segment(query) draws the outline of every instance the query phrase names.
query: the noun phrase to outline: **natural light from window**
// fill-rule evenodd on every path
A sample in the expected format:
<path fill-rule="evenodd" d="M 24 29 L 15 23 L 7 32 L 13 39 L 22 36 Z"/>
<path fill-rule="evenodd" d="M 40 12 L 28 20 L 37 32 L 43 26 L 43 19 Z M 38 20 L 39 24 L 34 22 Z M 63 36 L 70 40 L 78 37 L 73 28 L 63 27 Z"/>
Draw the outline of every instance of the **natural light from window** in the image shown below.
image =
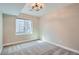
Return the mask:
<path fill-rule="evenodd" d="M 28 34 L 32 34 L 32 21 L 27 19 L 28 20 L 20 19 L 16 19 L 16 35 L 23 35 Z"/>

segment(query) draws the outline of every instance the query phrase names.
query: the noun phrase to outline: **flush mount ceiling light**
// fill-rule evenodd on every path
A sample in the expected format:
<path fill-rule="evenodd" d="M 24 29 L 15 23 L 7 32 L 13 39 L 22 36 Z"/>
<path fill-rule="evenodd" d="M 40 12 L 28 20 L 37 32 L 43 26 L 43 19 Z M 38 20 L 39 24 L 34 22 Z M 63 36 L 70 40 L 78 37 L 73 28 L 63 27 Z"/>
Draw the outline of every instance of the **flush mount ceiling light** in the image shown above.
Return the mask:
<path fill-rule="evenodd" d="M 33 3 L 32 5 L 32 9 L 36 11 L 38 11 L 44 8 L 44 4 L 42 3 Z"/>

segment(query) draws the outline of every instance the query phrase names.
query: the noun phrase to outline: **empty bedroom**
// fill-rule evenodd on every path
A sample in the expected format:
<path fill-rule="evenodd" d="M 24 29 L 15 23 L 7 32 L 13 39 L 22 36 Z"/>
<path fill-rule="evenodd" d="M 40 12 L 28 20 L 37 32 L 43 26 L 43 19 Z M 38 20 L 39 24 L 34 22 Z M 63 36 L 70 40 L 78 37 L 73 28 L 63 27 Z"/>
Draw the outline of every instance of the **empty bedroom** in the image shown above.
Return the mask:
<path fill-rule="evenodd" d="M 79 45 L 78 47 L 79 43 L 79 3 L 0 3 L 0 55 L 79 55 Z"/>

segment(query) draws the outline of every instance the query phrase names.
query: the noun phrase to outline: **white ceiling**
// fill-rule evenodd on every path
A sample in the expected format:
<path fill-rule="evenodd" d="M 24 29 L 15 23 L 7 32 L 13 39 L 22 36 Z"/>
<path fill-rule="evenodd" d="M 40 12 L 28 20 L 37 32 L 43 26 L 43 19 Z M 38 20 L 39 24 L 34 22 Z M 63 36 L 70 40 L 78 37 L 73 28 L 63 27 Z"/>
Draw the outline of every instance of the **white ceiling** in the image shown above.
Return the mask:
<path fill-rule="evenodd" d="M 66 4 L 62 3 L 64 4 L 60 3 L 45 3 L 45 7 L 39 11 L 35 11 L 31 9 L 31 3 L 25 3 L 27 4 L 23 3 L 0 3 L 0 11 L 6 14 L 15 15 L 19 15 L 21 13 L 27 14 L 35 16 L 42 16 L 46 14 L 51 11 L 54 11 L 61 7 L 69 5 L 70 4 L 68 4 L 64 3 Z"/>
<path fill-rule="evenodd" d="M 0 3 L 0 11 L 6 14 L 14 15 L 18 15 L 21 11 L 25 4 L 23 3 Z"/>
<path fill-rule="evenodd" d="M 31 6 L 30 5 L 32 4 L 28 3 L 30 4 L 25 4 L 24 9 L 23 7 L 22 13 L 29 14 L 35 16 L 42 16 L 48 13 L 48 12 L 57 10 L 57 9 L 68 5 L 70 4 L 64 3 L 45 3 L 45 7 L 39 11 L 36 11 L 32 10 Z"/>

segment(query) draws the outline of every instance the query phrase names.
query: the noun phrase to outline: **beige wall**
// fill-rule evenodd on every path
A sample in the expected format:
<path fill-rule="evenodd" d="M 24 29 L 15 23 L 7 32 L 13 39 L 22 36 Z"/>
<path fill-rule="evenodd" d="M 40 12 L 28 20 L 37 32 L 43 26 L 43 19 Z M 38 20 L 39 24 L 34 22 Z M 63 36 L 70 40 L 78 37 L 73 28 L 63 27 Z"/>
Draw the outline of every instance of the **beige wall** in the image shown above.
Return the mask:
<path fill-rule="evenodd" d="M 52 12 L 51 12 L 40 19 L 40 28 L 41 32 L 40 30 L 41 34 L 41 38 L 48 41 L 53 43 L 54 41 L 54 43 L 59 44 L 63 46 L 68 47 L 72 49 L 78 50 L 79 52 L 79 4 L 72 4 L 68 6 L 57 10 L 58 11 Z"/>
<path fill-rule="evenodd" d="M 32 40 L 39 39 L 39 29 L 38 31 L 39 27 L 38 29 L 39 23 L 38 24 L 39 20 L 38 19 L 40 18 L 32 16 L 23 14 L 20 14 L 18 17 L 10 15 L 5 15 L 4 13 L 3 18 L 3 23 L 4 31 L 3 44 L 6 45 L 17 42 L 23 41 L 27 41 Z M 32 22 L 33 30 L 33 34 L 31 35 L 16 35 L 16 18 L 20 18 L 33 20 L 32 21 L 33 23 Z"/>
<path fill-rule="evenodd" d="M 1 53 L 3 45 L 2 42 L 3 44 L 3 24 L 2 13 L 0 11 L 0 53 Z"/>

